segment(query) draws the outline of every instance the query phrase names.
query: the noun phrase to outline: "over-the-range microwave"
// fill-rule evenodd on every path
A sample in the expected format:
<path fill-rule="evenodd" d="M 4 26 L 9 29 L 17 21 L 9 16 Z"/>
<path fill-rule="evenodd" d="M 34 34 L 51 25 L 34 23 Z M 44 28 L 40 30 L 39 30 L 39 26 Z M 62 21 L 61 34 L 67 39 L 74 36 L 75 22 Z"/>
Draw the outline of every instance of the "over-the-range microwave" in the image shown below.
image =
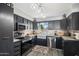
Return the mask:
<path fill-rule="evenodd" d="M 21 31 L 26 29 L 26 28 L 25 24 L 20 23 L 16 23 L 16 29 L 15 30 L 17 31 Z"/>

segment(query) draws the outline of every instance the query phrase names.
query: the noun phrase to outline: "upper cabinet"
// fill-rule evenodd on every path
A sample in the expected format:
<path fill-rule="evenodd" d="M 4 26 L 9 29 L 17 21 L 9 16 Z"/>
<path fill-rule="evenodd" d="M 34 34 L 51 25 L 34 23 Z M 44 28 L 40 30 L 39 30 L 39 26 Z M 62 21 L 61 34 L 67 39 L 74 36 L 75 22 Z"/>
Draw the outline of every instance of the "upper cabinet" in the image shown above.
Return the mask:
<path fill-rule="evenodd" d="M 79 12 L 75 12 L 71 14 L 65 19 L 61 20 L 60 25 L 62 30 L 79 30 Z"/>
<path fill-rule="evenodd" d="M 51 30 L 60 30 L 60 20 L 55 20 L 53 21 L 49 21 L 48 24 L 48 29 Z"/>
<path fill-rule="evenodd" d="M 72 16 L 73 21 L 74 25 L 73 23 L 73 29 L 78 30 L 79 30 L 79 12 L 75 12 L 77 13 L 73 13 Z"/>
<path fill-rule="evenodd" d="M 69 29 L 74 30 L 79 30 L 79 12 L 76 12 L 72 13 L 71 16 L 70 14 L 68 18 L 69 24 Z"/>
<path fill-rule="evenodd" d="M 24 18 L 14 14 L 14 18 L 15 22 L 24 23 Z"/>
<path fill-rule="evenodd" d="M 74 22 L 73 24 L 72 14 L 68 16 L 67 19 L 69 24 L 68 29 L 71 30 L 73 29 L 73 26 Z"/>
<path fill-rule="evenodd" d="M 15 14 L 14 15 L 14 30 L 17 31 L 18 25 L 19 24 L 24 26 L 21 26 L 20 25 L 21 28 L 25 26 L 25 28 L 26 29 L 33 29 L 32 26 L 33 28 L 32 24 L 33 26 L 33 22 L 23 17 L 19 16 Z"/>
<path fill-rule="evenodd" d="M 65 30 L 66 29 L 65 24 L 65 20 L 63 18 L 60 22 L 60 26 L 62 30 Z"/>

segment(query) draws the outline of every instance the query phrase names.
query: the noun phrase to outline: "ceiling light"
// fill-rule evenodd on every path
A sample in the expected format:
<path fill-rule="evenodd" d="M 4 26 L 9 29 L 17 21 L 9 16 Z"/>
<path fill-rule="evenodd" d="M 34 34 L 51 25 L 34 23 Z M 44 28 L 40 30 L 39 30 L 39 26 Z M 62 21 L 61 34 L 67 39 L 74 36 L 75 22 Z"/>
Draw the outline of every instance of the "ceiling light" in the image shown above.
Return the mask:
<path fill-rule="evenodd" d="M 46 17 L 43 13 L 44 6 L 41 5 L 43 4 L 38 3 L 34 3 L 31 5 L 33 10 L 35 11 L 33 12 L 36 12 L 39 17 L 45 18 Z"/>
<path fill-rule="evenodd" d="M 40 16 L 43 18 L 47 17 L 45 16 L 42 12 Z"/>

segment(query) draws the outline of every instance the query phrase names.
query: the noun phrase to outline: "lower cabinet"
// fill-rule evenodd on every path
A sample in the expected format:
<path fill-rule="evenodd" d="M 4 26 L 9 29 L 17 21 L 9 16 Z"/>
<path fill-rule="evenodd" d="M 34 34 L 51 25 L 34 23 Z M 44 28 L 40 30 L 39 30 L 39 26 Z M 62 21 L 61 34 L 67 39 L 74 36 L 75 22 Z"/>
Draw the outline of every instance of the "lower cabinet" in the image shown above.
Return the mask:
<path fill-rule="evenodd" d="M 64 41 L 64 56 L 73 56 L 78 55 L 79 57 L 79 41 L 77 40 L 68 40 Z"/>
<path fill-rule="evenodd" d="M 56 37 L 56 48 L 59 49 L 63 49 L 63 38 L 61 37 Z"/>
<path fill-rule="evenodd" d="M 33 40 L 32 38 L 32 43 L 35 45 L 47 46 L 47 39 L 35 38 Z"/>
<path fill-rule="evenodd" d="M 31 52 L 34 45 L 33 46 L 31 40 L 24 42 L 22 42 L 22 46 L 21 44 L 22 48 L 21 52 L 23 56 L 27 55 L 30 51 Z"/>
<path fill-rule="evenodd" d="M 21 56 L 21 41 L 17 41 L 19 42 L 14 42 L 14 56 Z"/>

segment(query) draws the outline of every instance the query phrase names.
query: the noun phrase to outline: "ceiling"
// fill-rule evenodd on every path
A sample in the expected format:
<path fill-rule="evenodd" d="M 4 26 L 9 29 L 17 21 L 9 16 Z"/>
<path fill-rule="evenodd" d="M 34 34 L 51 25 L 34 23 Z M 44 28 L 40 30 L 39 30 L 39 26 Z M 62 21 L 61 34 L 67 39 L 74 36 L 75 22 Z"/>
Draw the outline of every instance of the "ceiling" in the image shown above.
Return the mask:
<path fill-rule="evenodd" d="M 41 6 L 40 9 L 41 7 L 41 12 L 37 12 L 39 11 L 39 8 L 36 6 L 37 7 L 32 7 L 36 5 L 34 5 L 36 3 L 14 3 L 14 10 L 17 9 L 17 11 L 16 13 L 16 11 L 14 11 L 16 14 L 18 12 L 19 13 L 22 12 L 24 15 L 28 16 L 28 17 L 33 19 L 34 18 L 41 18 L 48 17 L 46 18 L 51 17 L 53 17 L 62 16 L 64 13 L 67 14 L 71 11 L 72 3 L 41 3 L 42 8 Z M 20 12 L 19 12 L 18 11 L 20 11 Z"/>

